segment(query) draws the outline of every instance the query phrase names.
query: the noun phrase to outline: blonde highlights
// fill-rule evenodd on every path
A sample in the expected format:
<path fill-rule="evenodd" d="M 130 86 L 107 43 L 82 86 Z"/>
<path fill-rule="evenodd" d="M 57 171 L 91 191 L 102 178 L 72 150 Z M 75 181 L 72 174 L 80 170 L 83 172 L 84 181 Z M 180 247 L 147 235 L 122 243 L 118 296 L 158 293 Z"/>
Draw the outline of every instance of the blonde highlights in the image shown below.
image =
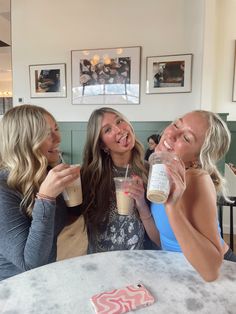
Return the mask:
<path fill-rule="evenodd" d="M 89 188 L 85 190 L 83 197 L 84 198 L 83 205 L 84 215 L 86 223 L 90 223 L 95 226 L 102 222 L 106 214 L 105 212 L 109 206 L 109 202 L 111 197 L 111 188 L 114 184 L 112 178 L 112 171 L 113 163 L 111 157 L 104 149 L 100 136 L 102 125 L 102 120 L 105 113 L 112 113 L 126 122 L 131 128 L 134 133 L 133 127 L 124 115 L 114 109 L 106 107 L 103 107 L 92 112 L 87 125 L 87 137 L 84 152 L 83 165 L 81 171 L 81 176 L 83 184 Z M 140 175 L 145 183 L 147 182 L 147 170 L 144 164 L 144 150 L 142 145 L 135 137 L 135 142 L 130 163 L 133 170 L 136 174 Z"/>
<path fill-rule="evenodd" d="M 44 155 L 40 152 L 40 146 L 47 136 L 48 131 L 45 115 L 49 115 L 54 120 L 55 120 L 50 113 L 43 108 L 31 105 L 21 105 L 8 110 L 6 114 L 3 117 L 0 124 L 0 168 L 8 171 L 9 173 L 7 183 L 9 187 L 16 190 L 22 194 L 23 198 L 21 204 L 21 208 L 27 215 L 31 216 L 36 193 L 39 189 L 39 187 L 46 176 L 47 160 Z"/>
<path fill-rule="evenodd" d="M 226 191 L 225 186 L 225 182 L 224 178 L 220 172 L 217 167 L 217 162 L 224 157 L 229 149 L 231 140 L 231 135 L 226 123 L 221 119 L 219 115 L 209 111 L 197 110 L 193 112 L 201 114 L 208 122 L 209 126 L 205 136 L 205 139 L 203 144 L 199 155 L 199 159 L 202 169 L 206 170 L 210 175 L 216 188 L 217 192 L 219 192 L 227 199 Z"/>

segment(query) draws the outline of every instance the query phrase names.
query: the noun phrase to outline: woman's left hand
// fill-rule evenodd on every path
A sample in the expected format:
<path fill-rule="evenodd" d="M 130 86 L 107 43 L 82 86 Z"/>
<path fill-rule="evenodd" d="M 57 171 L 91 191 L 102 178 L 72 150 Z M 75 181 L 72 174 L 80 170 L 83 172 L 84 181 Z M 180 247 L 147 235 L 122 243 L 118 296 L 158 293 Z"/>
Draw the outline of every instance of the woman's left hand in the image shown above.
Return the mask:
<path fill-rule="evenodd" d="M 135 200 L 136 206 L 138 210 L 143 207 L 146 206 L 145 193 L 144 184 L 143 186 L 143 181 L 139 176 L 135 175 L 133 175 L 132 178 L 133 178 L 133 182 L 129 185 L 129 187 L 127 191 L 129 196 Z"/>

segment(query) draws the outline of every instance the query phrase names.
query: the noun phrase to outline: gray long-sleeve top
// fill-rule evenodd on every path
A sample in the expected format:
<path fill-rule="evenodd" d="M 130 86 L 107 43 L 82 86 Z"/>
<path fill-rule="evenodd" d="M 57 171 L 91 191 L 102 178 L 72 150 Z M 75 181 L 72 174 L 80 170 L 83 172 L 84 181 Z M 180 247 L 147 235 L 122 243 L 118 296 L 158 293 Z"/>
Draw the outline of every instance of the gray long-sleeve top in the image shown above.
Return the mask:
<path fill-rule="evenodd" d="M 64 200 L 60 194 L 55 201 L 51 201 L 36 199 L 31 218 L 22 213 L 20 209 L 20 203 L 22 199 L 22 195 L 18 192 L 9 188 L 6 182 L 8 174 L 5 170 L 0 170 L 0 280 L 10 277 L 33 268 L 41 266 L 55 261 L 57 252 L 56 248 L 57 236 L 65 225 L 67 210 Z"/>

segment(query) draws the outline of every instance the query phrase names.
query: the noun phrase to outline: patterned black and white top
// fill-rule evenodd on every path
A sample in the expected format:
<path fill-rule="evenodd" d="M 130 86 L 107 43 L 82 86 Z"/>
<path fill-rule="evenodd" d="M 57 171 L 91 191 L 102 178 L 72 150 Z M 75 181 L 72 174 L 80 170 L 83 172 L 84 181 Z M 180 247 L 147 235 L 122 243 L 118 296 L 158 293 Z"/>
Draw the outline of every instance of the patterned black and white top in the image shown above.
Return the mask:
<path fill-rule="evenodd" d="M 110 201 L 110 205 L 108 221 L 101 229 L 95 233 L 91 225 L 88 229 L 88 238 L 89 242 L 88 249 L 88 253 L 106 252 L 107 251 L 124 250 L 143 249 L 144 237 L 144 233 L 145 233 L 143 225 L 138 215 L 136 207 L 131 216 L 118 215 L 116 208 L 116 204 L 115 191 L 111 194 L 114 195 Z M 113 167 L 113 177 L 125 176 L 126 169 L 118 167 Z"/>

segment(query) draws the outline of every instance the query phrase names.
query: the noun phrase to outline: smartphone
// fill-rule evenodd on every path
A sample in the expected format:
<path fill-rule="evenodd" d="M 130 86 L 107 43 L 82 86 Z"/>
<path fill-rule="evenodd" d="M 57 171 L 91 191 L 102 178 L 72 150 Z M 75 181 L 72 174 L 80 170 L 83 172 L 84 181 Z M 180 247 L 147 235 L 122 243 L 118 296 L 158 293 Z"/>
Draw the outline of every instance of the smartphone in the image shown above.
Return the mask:
<path fill-rule="evenodd" d="M 95 295 L 91 297 L 91 301 L 95 310 L 95 314 L 119 314 L 126 313 L 132 310 L 138 309 L 146 306 L 151 305 L 155 302 L 154 298 L 151 294 L 145 287 L 143 284 L 139 283 L 135 285 L 130 285 L 126 287 L 112 290 L 107 292 L 103 292 Z"/>

